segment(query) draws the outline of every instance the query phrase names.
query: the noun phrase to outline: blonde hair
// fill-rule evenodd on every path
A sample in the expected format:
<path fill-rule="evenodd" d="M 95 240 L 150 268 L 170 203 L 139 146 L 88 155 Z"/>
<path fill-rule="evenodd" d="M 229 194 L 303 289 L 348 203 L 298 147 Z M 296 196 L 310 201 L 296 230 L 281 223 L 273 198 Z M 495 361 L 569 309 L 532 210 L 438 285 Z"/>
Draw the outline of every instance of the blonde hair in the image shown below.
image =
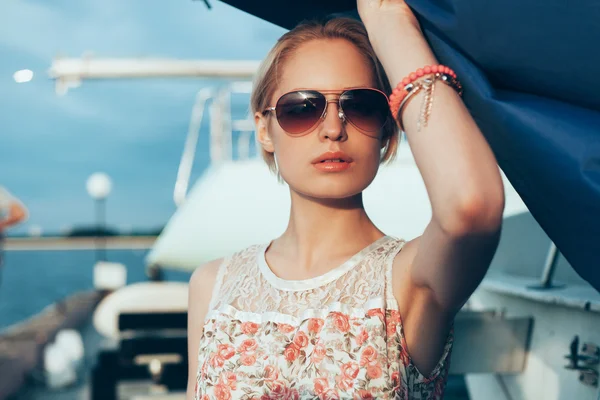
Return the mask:
<path fill-rule="evenodd" d="M 303 22 L 282 36 L 268 54 L 261 64 L 254 81 L 250 104 L 252 113 L 262 112 L 269 107 L 280 79 L 280 72 L 285 63 L 301 45 L 313 40 L 322 39 L 344 39 L 355 45 L 358 50 L 368 61 L 372 69 L 375 80 L 376 88 L 389 95 L 392 91 L 387 77 L 369 41 L 365 27 L 360 21 L 349 18 L 334 18 L 327 20 L 314 20 Z M 386 142 L 381 154 L 382 164 L 391 161 L 395 156 L 399 141 L 399 132 L 396 124 L 391 119 L 383 128 L 383 137 Z M 262 149 L 262 156 L 272 172 L 278 174 L 274 155 Z"/>

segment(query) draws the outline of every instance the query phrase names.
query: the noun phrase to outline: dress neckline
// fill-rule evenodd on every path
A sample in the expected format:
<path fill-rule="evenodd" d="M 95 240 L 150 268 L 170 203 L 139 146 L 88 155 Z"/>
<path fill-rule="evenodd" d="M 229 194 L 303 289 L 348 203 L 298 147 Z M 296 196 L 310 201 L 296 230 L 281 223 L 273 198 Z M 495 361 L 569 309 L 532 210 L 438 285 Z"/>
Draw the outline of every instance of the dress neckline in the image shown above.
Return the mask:
<path fill-rule="evenodd" d="M 259 247 L 257 253 L 257 263 L 260 271 L 265 279 L 273 286 L 278 289 L 286 291 L 301 291 L 314 289 L 336 280 L 349 271 L 360 262 L 371 252 L 389 241 L 393 240 L 393 237 L 385 235 L 375 241 L 361 250 L 349 259 L 340 265 L 324 274 L 312 278 L 301 280 L 289 280 L 278 277 L 271 269 L 266 261 L 266 253 L 272 242 Z"/>

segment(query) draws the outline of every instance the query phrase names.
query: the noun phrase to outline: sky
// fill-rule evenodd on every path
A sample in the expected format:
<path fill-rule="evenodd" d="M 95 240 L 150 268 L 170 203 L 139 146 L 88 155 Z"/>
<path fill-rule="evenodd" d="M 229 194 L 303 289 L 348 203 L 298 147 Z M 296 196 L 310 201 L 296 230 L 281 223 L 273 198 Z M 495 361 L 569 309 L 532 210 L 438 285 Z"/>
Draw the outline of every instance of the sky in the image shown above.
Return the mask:
<path fill-rule="evenodd" d="M 74 2 L 70 0 L 6 0 L 0 14 L 0 169 L 0 183 L 21 200 L 29 210 L 29 220 L 9 233 L 26 233 L 33 227 L 41 227 L 44 233 L 59 232 L 73 226 L 88 225 L 94 223 L 94 204 L 86 191 L 85 182 L 92 173 L 105 172 L 112 178 L 113 188 L 107 202 L 107 224 L 122 229 L 150 229 L 164 225 L 175 210 L 172 194 L 195 94 L 201 88 L 215 82 L 189 78 L 88 81 L 63 96 L 56 95 L 54 83 L 46 73 L 55 57 L 80 57 L 84 55 L 115 58 L 145 57 L 195 59 L 261 60 L 285 30 L 220 2 L 211 0 L 212 9 L 208 10 L 202 1 L 184 0 L 89 0 Z M 204 125 L 198 146 L 192 179 L 197 179 L 209 164 L 207 130 Z M 19 84 L 13 80 L 14 71 L 27 68 L 34 72 L 33 81 Z"/>

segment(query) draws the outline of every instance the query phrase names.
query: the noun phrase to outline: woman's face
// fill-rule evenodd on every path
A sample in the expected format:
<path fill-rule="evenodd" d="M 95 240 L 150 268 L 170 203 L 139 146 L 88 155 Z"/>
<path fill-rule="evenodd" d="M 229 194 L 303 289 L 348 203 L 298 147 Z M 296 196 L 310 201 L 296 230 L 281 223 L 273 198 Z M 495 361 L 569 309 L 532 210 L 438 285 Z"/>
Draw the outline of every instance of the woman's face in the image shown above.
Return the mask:
<path fill-rule="evenodd" d="M 295 53 L 285 64 L 278 87 L 270 103 L 272 107 L 281 95 L 299 89 L 309 89 L 325 92 L 328 101 L 325 118 L 320 120 L 307 134 L 294 137 L 289 135 L 282 129 L 273 112 L 263 116 L 258 112 L 256 116 L 258 138 L 265 150 L 274 153 L 280 174 L 292 190 L 309 197 L 321 199 L 341 199 L 355 195 L 363 191 L 373 180 L 379 167 L 382 140 L 364 134 L 351 124 L 342 120 L 339 115 L 339 106 L 337 100 L 343 89 L 361 87 L 375 87 L 374 76 L 368 63 L 352 43 L 342 39 L 328 40 L 313 40 L 300 46 Z M 344 164 L 329 162 L 317 162 L 327 152 L 343 152 Z"/>

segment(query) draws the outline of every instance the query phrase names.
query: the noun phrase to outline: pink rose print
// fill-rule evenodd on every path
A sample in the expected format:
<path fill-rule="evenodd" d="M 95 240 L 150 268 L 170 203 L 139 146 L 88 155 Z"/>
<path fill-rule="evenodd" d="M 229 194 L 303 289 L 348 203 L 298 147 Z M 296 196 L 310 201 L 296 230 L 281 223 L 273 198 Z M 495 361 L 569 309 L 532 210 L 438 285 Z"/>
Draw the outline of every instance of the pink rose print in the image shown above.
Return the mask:
<path fill-rule="evenodd" d="M 256 360 L 256 355 L 253 353 L 244 352 L 240 357 L 240 361 L 243 365 L 247 366 L 251 366 L 255 364 Z"/>
<path fill-rule="evenodd" d="M 225 360 L 217 354 L 213 354 L 215 355 L 212 355 L 209 361 L 209 364 L 214 368 L 219 368 L 223 367 Z"/>
<path fill-rule="evenodd" d="M 217 350 L 219 357 L 223 358 L 223 359 L 227 360 L 234 356 L 235 355 L 235 351 L 234 347 L 229 344 L 219 344 Z"/>
<path fill-rule="evenodd" d="M 280 323 L 282 324 L 278 324 L 278 329 L 280 332 L 285 334 L 293 332 L 295 329 L 294 327 L 288 324 Z"/>
<path fill-rule="evenodd" d="M 354 384 L 354 380 L 358 376 L 359 368 L 357 363 L 353 362 L 349 362 L 342 365 L 341 370 L 341 375 L 336 377 L 336 382 L 339 389 L 343 391 L 347 391 L 351 389 Z"/>
<path fill-rule="evenodd" d="M 382 309 L 378 308 L 374 308 L 367 311 L 367 316 L 372 317 L 379 317 L 382 322 L 384 321 L 384 314 Z"/>
<path fill-rule="evenodd" d="M 259 326 L 260 325 L 252 322 L 245 322 L 241 324 L 241 332 L 247 335 L 255 335 L 258 330 Z"/>
<path fill-rule="evenodd" d="M 349 362 L 344 364 L 343 364 L 341 368 L 341 373 L 344 379 L 348 379 L 353 380 L 358 376 L 359 368 L 357 363 L 353 362 Z"/>
<path fill-rule="evenodd" d="M 286 398 L 286 389 L 283 383 L 279 381 L 275 381 L 271 383 L 271 388 L 270 399 L 283 400 Z"/>
<path fill-rule="evenodd" d="M 361 355 L 360 364 L 363 367 L 377 360 L 377 353 L 374 347 L 372 346 L 367 346 L 363 351 Z"/>
<path fill-rule="evenodd" d="M 357 345 L 361 345 L 367 340 L 369 336 L 367 331 L 363 328 L 359 335 L 356 337 L 356 341 Z"/>
<path fill-rule="evenodd" d="M 326 355 L 326 349 L 322 343 L 318 343 L 314 348 L 311 358 L 313 362 L 313 363 L 317 364 L 321 362 L 324 358 Z"/>
<path fill-rule="evenodd" d="M 393 323 L 388 323 L 386 327 L 386 332 L 388 336 L 388 337 L 392 337 L 395 335 L 397 327 L 397 325 Z"/>
<path fill-rule="evenodd" d="M 372 379 L 376 379 L 381 377 L 382 375 L 382 370 L 381 368 L 377 363 L 373 362 L 374 363 L 370 363 L 367 367 L 367 376 L 371 378 Z"/>
<path fill-rule="evenodd" d="M 348 332 L 350 328 L 348 316 L 339 312 L 332 312 L 331 314 L 332 316 L 334 321 L 334 325 L 340 332 L 344 333 Z"/>
<path fill-rule="evenodd" d="M 288 400 L 299 400 L 299 393 L 297 389 L 293 388 L 287 388 L 286 391 L 285 399 Z"/>
<path fill-rule="evenodd" d="M 244 339 L 238 349 L 239 352 L 243 352 L 254 351 L 258 346 L 258 344 L 255 339 Z"/>
<path fill-rule="evenodd" d="M 324 394 L 328 389 L 329 384 L 327 379 L 322 377 L 320 378 L 315 378 L 313 382 L 315 393 L 320 396 Z"/>
<path fill-rule="evenodd" d="M 264 372 L 264 379 L 269 381 L 273 381 L 277 379 L 278 379 L 279 373 L 276 367 L 271 365 L 269 365 L 265 367 Z"/>
<path fill-rule="evenodd" d="M 304 332 L 300 331 L 296 334 L 296 335 L 293 342 L 297 347 L 301 349 L 307 346 L 309 342 L 309 338 L 308 337 Z"/>
<path fill-rule="evenodd" d="M 340 376 L 338 376 L 335 378 L 338 388 L 343 391 L 347 391 L 351 389 L 353 386 L 353 381 L 345 379 Z"/>
<path fill-rule="evenodd" d="M 234 372 L 227 371 L 229 372 L 225 372 L 221 375 L 221 379 L 220 382 L 224 385 L 228 386 L 231 390 L 236 390 L 237 377 Z"/>
<path fill-rule="evenodd" d="M 386 328 L 388 336 L 392 336 L 396 334 L 397 328 L 400 323 L 400 315 L 398 311 L 394 310 L 389 310 L 389 312 L 387 320 L 387 326 Z"/>
<path fill-rule="evenodd" d="M 284 352 L 284 355 L 287 361 L 292 362 L 298 357 L 300 353 L 300 349 L 294 344 L 293 343 L 288 346 Z"/>
<path fill-rule="evenodd" d="M 398 324 L 400 321 L 401 320 L 399 311 L 395 310 L 388 310 L 389 318 L 388 316 L 388 321 Z"/>
<path fill-rule="evenodd" d="M 364 389 L 362 389 L 357 392 L 357 394 L 359 399 L 364 400 L 370 399 L 374 399 L 373 395 L 368 391 Z"/>
<path fill-rule="evenodd" d="M 338 400 L 340 399 L 339 395 L 335 389 L 328 389 L 327 392 L 320 396 L 319 395 L 320 399 L 325 400 Z"/>
<path fill-rule="evenodd" d="M 309 332 L 314 333 L 319 333 L 322 328 L 324 324 L 324 320 L 319 318 L 310 318 L 308 324 L 308 328 Z"/>
<path fill-rule="evenodd" d="M 226 385 L 220 384 L 218 384 L 214 386 L 214 391 L 215 397 L 219 400 L 228 400 L 232 399 L 230 389 Z"/>

